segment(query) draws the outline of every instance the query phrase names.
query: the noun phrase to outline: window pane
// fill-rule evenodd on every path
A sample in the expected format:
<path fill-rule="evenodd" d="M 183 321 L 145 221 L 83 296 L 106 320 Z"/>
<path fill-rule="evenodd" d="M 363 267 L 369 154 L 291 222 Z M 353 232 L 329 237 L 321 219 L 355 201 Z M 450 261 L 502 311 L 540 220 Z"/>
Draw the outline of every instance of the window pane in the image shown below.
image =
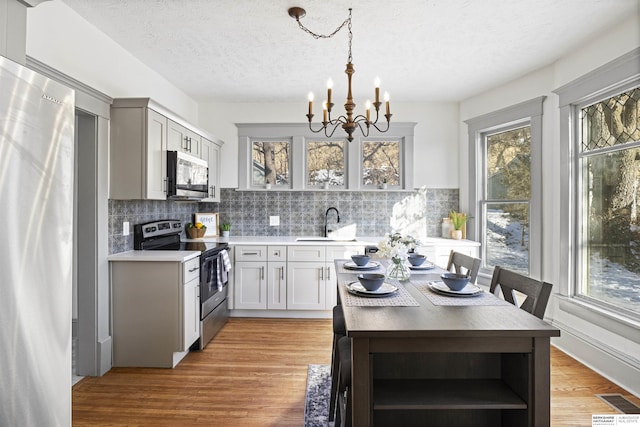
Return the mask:
<path fill-rule="evenodd" d="M 363 164 L 363 185 L 379 185 L 386 183 L 389 185 L 400 185 L 400 141 L 389 141 L 381 142 L 365 141 L 362 146 Z"/>
<path fill-rule="evenodd" d="M 584 245 L 587 252 L 584 258 L 582 293 L 591 297 L 640 313 L 640 223 L 639 219 L 640 201 L 640 147 L 591 156 L 583 159 L 583 194 L 582 201 L 584 214 L 583 233 Z"/>
<path fill-rule="evenodd" d="M 254 141 L 252 144 L 252 185 L 263 185 L 267 183 L 278 185 L 289 185 L 289 173 L 290 143 L 287 141 Z"/>
<path fill-rule="evenodd" d="M 629 91 L 581 109 L 582 121 L 582 151 L 584 152 L 640 140 L 640 87 Z"/>
<path fill-rule="evenodd" d="M 531 139 L 530 126 L 495 134 L 487 137 L 487 198 L 495 200 L 528 200 L 530 196 L 530 171 Z"/>
<path fill-rule="evenodd" d="M 307 184 L 312 186 L 327 183 L 333 186 L 344 186 L 345 164 L 345 158 L 344 151 L 345 145 L 344 141 L 317 141 L 317 142 L 307 142 Z"/>
<path fill-rule="evenodd" d="M 487 203 L 485 216 L 486 220 L 485 228 L 486 232 L 485 261 L 486 267 L 500 266 L 524 274 L 529 274 L 529 203 Z"/>

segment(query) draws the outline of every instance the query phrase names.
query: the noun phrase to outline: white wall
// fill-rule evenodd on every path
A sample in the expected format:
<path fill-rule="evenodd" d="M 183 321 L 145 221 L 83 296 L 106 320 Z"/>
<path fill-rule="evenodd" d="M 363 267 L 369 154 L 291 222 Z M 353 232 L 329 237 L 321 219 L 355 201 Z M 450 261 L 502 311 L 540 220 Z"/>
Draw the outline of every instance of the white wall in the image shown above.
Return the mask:
<path fill-rule="evenodd" d="M 157 73 L 149 68 L 81 17 L 61 1 L 48 1 L 27 10 L 27 55 L 40 61 L 113 98 L 124 97 L 150 97 L 191 122 L 197 123 L 198 107 L 197 103 Z"/>
<path fill-rule="evenodd" d="M 403 122 L 416 122 L 414 144 L 414 187 L 426 186 L 430 188 L 459 188 L 458 173 L 458 109 L 456 103 L 396 103 L 391 105 L 392 121 Z M 225 141 L 223 148 L 223 159 L 221 187 L 238 187 L 238 141 L 236 123 L 304 123 L 307 106 L 306 101 L 298 103 L 281 103 L 277 104 L 259 103 L 206 103 L 200 105 L 199 125 Z M 429 166 L 424 167 L 426 160 Z"/>
<path fill-rule="evenodd" d="M 586 309 L 574 306 L 555 295 L 560 291 L 565 295 L 570 294 L 571 283 L 563 283 L 561 271 L 569 262 L 568 253 L 561 253 L 559 221 L 561 215 L 560 184 L 561 175 L 560 148 L 564 141 L 560 141 L 560 131 L 558 98 L 552 91 L 640 46 L 640 16 L 632 16 L 617 26 L 578 47 L 574 52 L 549 66 L 481 94 L 460 102 L 459 150 L 462 161 L 460 178 L 461 186 L 461 200 L 463 208 L 468 205 L 468 143 L 467 127 L 462 121 L 501 109 L 538 96 L 548 96 L 544 103 L 543 132 L 543 258 L 542 278 L 554 284 L 554 293 L 546 313 L 562 331 L 562 337 L 553 342 L 597 371 L 636 394 L 640 394 L 640 375 L 637 356 L 640 352 L 638 340 L 638 325 L 588 314 Z"/>

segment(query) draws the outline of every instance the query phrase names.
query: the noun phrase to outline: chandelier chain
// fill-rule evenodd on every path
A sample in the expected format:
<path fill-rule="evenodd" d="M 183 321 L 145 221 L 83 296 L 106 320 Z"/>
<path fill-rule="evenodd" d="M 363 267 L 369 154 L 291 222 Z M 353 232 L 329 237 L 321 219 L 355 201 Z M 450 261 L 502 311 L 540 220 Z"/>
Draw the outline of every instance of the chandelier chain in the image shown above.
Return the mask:
<path fill-rule="evenodd" d="M 337 34 L 346 25 L 348 29 L 349 33 L 349 39 L 348 62 L 352 62 L 352 48 L 351 50 L 353 36 L 352 31 L 352 25 L 351 21 L 352 17 L 352 10 L 353 9 L 349 8 L 349 17 L 345 19 L 345 21 L 331 33 L 327 35 L 315 33 L 303 25 L 298 17 L 296 17 L 296 21 L 301 29 L 316 39 L 326 39 L 331 38 Z"/>

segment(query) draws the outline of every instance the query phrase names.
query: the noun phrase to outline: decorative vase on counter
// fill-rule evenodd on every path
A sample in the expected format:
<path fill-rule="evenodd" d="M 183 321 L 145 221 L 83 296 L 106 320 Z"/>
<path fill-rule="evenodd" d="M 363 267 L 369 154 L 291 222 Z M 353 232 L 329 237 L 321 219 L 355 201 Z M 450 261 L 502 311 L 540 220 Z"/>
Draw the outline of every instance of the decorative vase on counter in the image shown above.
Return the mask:
<path fill-rule="evenodd" d="M 462 230 L 451 229 L 451 238 L 457 240 L 463 239 L 462 238 Z"/>
<path fill-rule="evenodd" d="M 391 279 L 395 279 L 401 281 L 405 281 L 410 279 L 410 272 L 407 264 L 406 263 L 406 258 L 404 259 L 400 257 L 392 257 L 387 269 L 387 277 Z"/>

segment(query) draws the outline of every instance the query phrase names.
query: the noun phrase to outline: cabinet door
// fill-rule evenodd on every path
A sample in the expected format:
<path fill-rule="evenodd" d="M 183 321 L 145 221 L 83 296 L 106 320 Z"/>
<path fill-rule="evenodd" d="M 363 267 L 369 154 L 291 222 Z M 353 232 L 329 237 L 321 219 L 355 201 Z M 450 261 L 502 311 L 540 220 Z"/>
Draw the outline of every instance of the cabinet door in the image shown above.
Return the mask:
<path fill-rule="evenodd" d="M 293 261 L 324 262 L 326 258 L 325 251 L 325 246 L 307 245 L 292 245 L 288 247 L 287 259 L 289 262 Z"/>
<path fill-rule="evenodd" d="M 184 338 L 182 351 L 187 351 L 192 344 L 200 337 L 199 322 L 200 318 L 199 314 L 200 310 L 199 305 L 199 279 L 194 279 L 184 284 L 183 304 L 184 308 L 183 313 L 183 322 Z"/>
<path fill-rule="evenodd" d="M 256 262 L 236 261 L 235 266 L 234 291 L 235 309 L 267 309 L 267 281 L 266 277 L 267 262 Z"/>
<path fill-rule="evenodd" d="M 287 293 L 287 310 L 325 310 L 326 300 L 325 278 L 327 274 L 324 262 L 288 262 L 287 275 L 288 282 Z"/>
<path fill-rule="evenodd" d="M 179 151 L 199 157 L 200 155 L 201 136 L 178 123 L 168 119 L 167 145 L 167 149 L 171 151 Z"/>
<path fill-rule="evenodd" d="M 287 309 L 287 266 L 286 262 L 268 262 L 267 267 L 268 267 L 267 288 L 267 309 Z"/>
<path fill-rule="evenodd" d="M 145 197 L 148 199 L 166 200 L 166 180 L 167 176 L 166 167 L 166 140 L 167 118 L 152 110 L 147 109 L 147 127 L 146 150 L 146 160 L 145 164 L 146 168 L 144 175 L 146 182 L 145 188 L 146 192 Z"/>
<path fill-rule="evenodd" d="M 220 178 L 220 146 L 204 138 L 202 138 L 200 150 L 200 158 L 208 162 L 208 170 L 209 174 L 208 181 L 208 197 L 202 201 L 209 202 L 220 202 L 220 188 L 219 184 Z"/>

